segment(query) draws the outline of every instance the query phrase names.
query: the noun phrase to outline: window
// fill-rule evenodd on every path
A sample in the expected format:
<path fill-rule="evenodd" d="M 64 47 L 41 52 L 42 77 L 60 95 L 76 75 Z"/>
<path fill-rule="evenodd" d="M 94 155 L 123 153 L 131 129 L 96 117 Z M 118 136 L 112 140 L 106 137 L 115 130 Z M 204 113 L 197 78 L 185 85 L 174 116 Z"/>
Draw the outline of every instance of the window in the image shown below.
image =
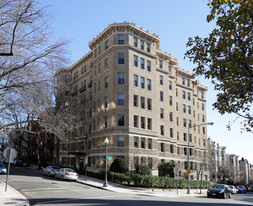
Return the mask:
<path fill-rule="evenodd" d="M 160 91 L 160 101 L 163 101 L 163 93 L 164 92 Z"/>
<path fill-rule="evenodd" d="M 152 110 L 152 100 L 149 98 L 147 98 L 147 108 L 148 110 Z"/>
<path fill-rule="evenodd" d="M 189 92 L 187 92 L 187 99 L 190 100 L 191 100 L 191 97 Z"/>
<path fill-rule="evenodd" d="M 118 136 L 118 147 L 124 147 L 124 136 Z"/>
<path fill-rule="evenodd" d="M 140 84 L 141 88 L 143 88 L 144 90 L 145 86 L 145 81 L 144 77 L 140 77 Z"/>
<path fill-rule="evenodd" d="M 104 69 L 107 69 L 109 65 L 109 59 L 107 57 L 104 61 Z"/>
<path fill-rule="evenodd" d="M 140 49 L 144 50 L 144 41 L 140 40 Z"/>
<path fill-rule="evenodd" d="M 102 73 L 101 72 L 101 63 L 99 63 L 98 66 L 98 74 Z"/>
<path fill-rule="evenodd" d="M 105 97 L 104 100 L 104 106 L 106 110 L 108 107 L 108 97 Z"/>
<path fill-rule="evenodd" d="M 152 119 L 151 118 L 147 118 L 147 129 L 152 130 Z"/>
<path fill-rule="evenodd" d="M 147 63 L 147 71 L 149 71 L 150 73 L 151 69 L 151 63 L 148 59 L 146 63 Z"/>
<path fill-rule="evenodd" d="M 185 99 L 185 91 L 182 91 L 182 98 Z"/>
<path fill-rule="evenodd" d="M 109 47 L 109 43 L 108 40 L 106 41 L 105 42 L 105 49 L 106 51 Z"/>
<path fill-rule="evenodd" d="M 160 134 L 163 135 L 164 135 L 164 126 L 162 124 L 160 127 Z"/>
<path fill-rule="evenodd" d="M 187 155 L 187 148 L 184 148 L 184 155 Z"/>
<path fill-rule="evenodd" d="M 152 149 L 152 139 L 148 139 L 148 149 Z"/>
<path fill-rule="evenodd" d="M 141 69 L 144 69 L 144 59 L 142 58 L 140 58 L 140 65 Z"/>
<path fill-rule="evenodd" d="M 170 64 L 169 63 L 168 70 L 170 73 L 171 71 L 172 66 Z"/>
<path fill-rule="evenodd" d="M 134 95 L 133 100 L 133 104 L 136 108 L 138 105 L 138 96 L 136 95 Z"/>
<path fill-rule="evenodd" d="M 134 127 L 138 128 L 138 116 L 136 115 L 134 115 Z"/>
<path fill-rule="evenodd" d="M 134 75 L 134 86 L 138 86 L 138 76 L 136 75 Z"/>
<path fill-rule="evenodd" d="M 172 96 L 169 96 L 169 105 L 172 105 Z"/>
<path fill-rule="evenodd" d="M 147 90 L 151 90 L 151 80 L 149 79 L 147 79 Z"/>
<path fill-rule="evenodd" d="M 174 145 L 170 145 L 170 153 L 174 153 Z"/>
<path fill-rule="evenodd" d="M 203 127 L 203 134 L 205 134 L 205 127 Z"/>
<path fill-rule="evenodd" d="M 160 85 L 163 85 L 163 77 L 164 76 L 160 75 Z"/>
<path fill-rule="evenodd" d="M 186 113 L 186 105 L 185 104 L 181 105 L 183 106 L 183 112 Z"/>
<path fill-rule="evenodd" d="M 173 121 L 173 113 L 171 112 L 169 112 L 169 120 L 172 121 Z"/>
<path fill-rule="evenodd" d="M 99 80 L 98 82 L 98 92 L 100 92 L 101 86 L 101 82 Z"/>
<path fill-rule="evenodd" d="M 206 116 L 202 115 L 202 122 L 205 122 L 205 117 Z"/>
<path fill-rule="evenodd" d="M 173 82 L 169 81 L 169 90 L 172 90 L 172 83 Z"/>
<path fill-rule="evenodd" d="M 147 52 L 150 52 L 150 44 L 148 43 L 147 42 L 146 47 Z"/>
<path fill-rule="evenodd" d="M 138 57 L 134 55 L 134 66 L 137 67 L 138 67 Z"/>
<path fill-rule="evenodd" d="M 162 68 L 162 60 L 159 60 L 159 68 L 163 69 Z"/>
<path fill-rule="evenodd" d="M 124 115 L 122 114 L 118 114 L 117 116 L 118 122 L 118 126 L 124 126 Z"/>
<path fill-rule="evenodd" d="M 98 49 L 99 49 L 98 52 L 100 56 L 101 53 L 101 47 L 100 45 Z"/>
<path fill-rule="evenodd" d="M 143 97 L 142 96 L 140 100 L 141 102 L 141 108 L 145 109 L 145 98 Z"/>
<path fill-rule="evenodd" d="M 161 143 L 161 152 L 162 152 L 166 151 L 165 150 L 164 151 L 165 147 L 164 143 Z"/>
<path fill-rule="evenodd" d="M 134 147 L 137 148 L 138 148 L 138 137 L 134 137 Z"/>
<path fill-rule="evenodd" d="M 124 44 L 124 34 L 119 34 L 118 37 L 118 44 Z"/>
<path fill-rule="evenodd" d="M 144 129 L 145 129 L 145 117 L 141 117 L 141 128 Z"/>
<path fill-rule="evenodd" d="M 108 80 L 108 77 L 106 77 L 105 80 L 105 88 L 108 88 L 108 82 L 109 84 Z"/>
<path fill-rule="evenodd" d="M 160 118 L 162 118 L 163 120 L 164 116 L 164 109 L 160 108 Z"/>
<path fill-rule="evenodd" d="M 188 128 L 192 127 L 191 126 L 191 120 L 188 120 Z"/>
<path fill-rule="evenodd" d="M 118 73 L 118 84 L 124 84 L 124 73 Z"/>
<path fill-rule="evenodd" d="M 182 77 L 182 85 L 185 85 L 185 78 Z"/>
<path fill-rule="evenodd" d="M 187 79 L 187 86 L 190 87 L 190 81 L 191 80 Z"/>
<path fill-rule="evenodd" d="M 170 128 L 170 137 L 173 138 L 173 128 Z"/>
<path fill-rule="evenodd" d="M 124 105 L 124 103 L 125 95 L 123 94 L 118 94 L 118 105 Z"/>
<path fill-rule="evenodd" d="M 118 56 L 118 64 L 124 64 L 124 53 L 119 53 Z"/>
<path fill-rule="evenodd" d="M 136 37 L 133 38 L 134 46 L 137 47 L 138 47 L 138 41 Z"/>
<path fill-rule="evenodd" d="M 141 148 L 145 148 L 145 138 L 141 138 Z"/>
<path fill-rule="evenodd" d="M 108 126 L 108 117 L 106 117 L 108 116 L 104 117 L 104 120 L 105 128 L 109 127 Z"/>
<path fill-rule="evenodd" d="M 187 135 L 188 134 L 184 133 L 183 134 L 184 141 L 187 141 Z"/>
<path fill-rule="evenodd" d="M 202 110 L 204 110 L 204 103 L 202 103 Z"/>
<path fill-rule="evenodd" d="M 191 106 L 188 106 L 188 114 L 191 114 Z"/>
<path fill-rule="evenodd" d="M 186 119 L 184 117 L 183 122 L 183 126 L 186 127 Z"/>

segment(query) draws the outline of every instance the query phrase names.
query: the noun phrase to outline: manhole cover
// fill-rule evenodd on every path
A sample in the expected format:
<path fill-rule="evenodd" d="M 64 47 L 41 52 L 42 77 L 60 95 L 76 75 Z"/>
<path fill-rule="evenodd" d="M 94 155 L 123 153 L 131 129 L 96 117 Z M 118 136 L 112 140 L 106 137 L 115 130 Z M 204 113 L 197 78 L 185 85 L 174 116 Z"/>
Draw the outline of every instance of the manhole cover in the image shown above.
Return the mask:
<path fill-rule="evenodd" d="M 3 203 L 6 205 L 17 204 L 17 202 L 5 202 L 7 203 Z"/>

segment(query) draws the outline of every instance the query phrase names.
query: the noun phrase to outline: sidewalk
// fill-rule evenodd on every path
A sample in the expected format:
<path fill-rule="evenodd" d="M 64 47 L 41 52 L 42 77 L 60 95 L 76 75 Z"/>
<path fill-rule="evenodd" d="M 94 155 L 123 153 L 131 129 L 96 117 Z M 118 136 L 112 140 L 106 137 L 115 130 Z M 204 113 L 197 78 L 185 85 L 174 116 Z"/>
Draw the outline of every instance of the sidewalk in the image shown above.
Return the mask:
<path fill-rule="evenodd" d="M 191 190 L 191 194 L 187 194 L 187 189 L 160 189 L 154 188 L 156 189 L 144 188 L 133 188 L 125 186 L 110 182 L 108 182 L 108 187 L 104 187 L 104 181 L 102 180 L 90 177 L 85 178 L 85 176 L 81 175 L 78 176 L 77 182 L 91 186 L 102 189 L 114 192 L 120 193 L 124 193 L 142 195 L 150 196 L 167 197 L 172 197 L 193 196 L 206 196 L 207 189 L 202 189 L 201 193 L 200 195 L 200 190 L 192 189 Z"/>
<path fill-rule="evenodd" d="M 191 194 L 187 194 L 187 190 L 185 189 L 172 189 L 157 189 L 133 188 L 125 186 L 110 182 L 108 182 L 108 187 L 104 187 L 104 181 L 102 180 L 90 177 L 86 177 L 82 175 L 79 175 L 77 182 L 101 189 L 106 190 L 113 192 L 130 194 L 143 195 L 149 196 L 164 197 L 172 197 L 195 196 L 206 196 L 206 190 L 204 189 L 202 190 L 202 194 L 198 194 L 200 193 L 200 191 L 195 189 L 191 189 Z M 25 206 L 29 206 L 29 201 L 21 194 L 15 189 L 8 185 L 7 188 L 7 192 L 5 192 L 5 182 L 4 182 L 0 180 L 0 205 L 6 205 Z M 37 169 L 37 167 L 31 167 L 28 169 Z"/>
<path fill-rule="evenodd" d="M 5 189 L 6 185 L 5 182 L 4 182 L 0 180 L 0 205 L 7 205 L 24 206 L 28 206 L 30 205 L 28 200 L 21 194 L 15 189 L 8 185 L 7 186 L 7 190 L 5 193 Z"/>

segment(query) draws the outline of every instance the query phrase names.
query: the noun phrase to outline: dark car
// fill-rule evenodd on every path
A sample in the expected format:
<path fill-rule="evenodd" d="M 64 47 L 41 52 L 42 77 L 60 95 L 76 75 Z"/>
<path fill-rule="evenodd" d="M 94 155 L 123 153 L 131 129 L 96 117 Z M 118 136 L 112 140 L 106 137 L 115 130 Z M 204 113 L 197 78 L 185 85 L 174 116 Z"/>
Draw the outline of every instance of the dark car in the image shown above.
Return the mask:
<path fill-rule="evenodd" d="M 16 166 L 21 166 L 22 168 L 23 164 L 23 161 L 19 159 L 16 159 L 13 161 L 13 165 Z"/>
<path fill-rule="evenodd" d="M 245 187 L 243 186 L 237 186 L 238 190 L 239 189 L 238 193 L 242 194 L 246 194 L 247 191 Z"/>
<path fill-rule="evenodd" d="M 226 198 L 230 198 L 232 197 L 231 192 L 231 191 L 228 185 L 221 184 L 217 184 L 208 189 L 207 194 L 208 198 L 213 197 L 218 197 L 226 199 Z"/>
<path fill-rule="evenodd" d="M 0 162 L 0 174 L 6 174 L 7 172 L 7 170 L 4 164 L 5 163 Z"/>

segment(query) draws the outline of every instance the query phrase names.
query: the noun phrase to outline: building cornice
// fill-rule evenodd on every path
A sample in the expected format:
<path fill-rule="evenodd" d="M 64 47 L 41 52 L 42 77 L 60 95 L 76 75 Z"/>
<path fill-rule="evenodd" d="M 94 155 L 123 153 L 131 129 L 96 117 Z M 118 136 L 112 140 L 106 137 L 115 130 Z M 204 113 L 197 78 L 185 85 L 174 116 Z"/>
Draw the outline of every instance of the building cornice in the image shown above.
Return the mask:
<path fill-rule="evenodd" d="M 132 30 L 133 32 L 141 34 L 143 36 L 144 36 L 157 43 L 157 44 L 159 47 L 160 39 L 158 35 L 154 33 L 155 34 L 150 33 L 148 30 L 144 30 L 143 28 L 138 26 L 134 23 L 127 22 L 119 23 L 115 23 L 117 22 L 110 24 L 109 23 L 108 27 L 104 28 L 104 30 L 98 34 L 94 39 L 89 42 L 89 46 L 91 50 L 94 46 L 102 41 L 107 38 L 108 35 L 117 31 L 126 30 Z"/>

